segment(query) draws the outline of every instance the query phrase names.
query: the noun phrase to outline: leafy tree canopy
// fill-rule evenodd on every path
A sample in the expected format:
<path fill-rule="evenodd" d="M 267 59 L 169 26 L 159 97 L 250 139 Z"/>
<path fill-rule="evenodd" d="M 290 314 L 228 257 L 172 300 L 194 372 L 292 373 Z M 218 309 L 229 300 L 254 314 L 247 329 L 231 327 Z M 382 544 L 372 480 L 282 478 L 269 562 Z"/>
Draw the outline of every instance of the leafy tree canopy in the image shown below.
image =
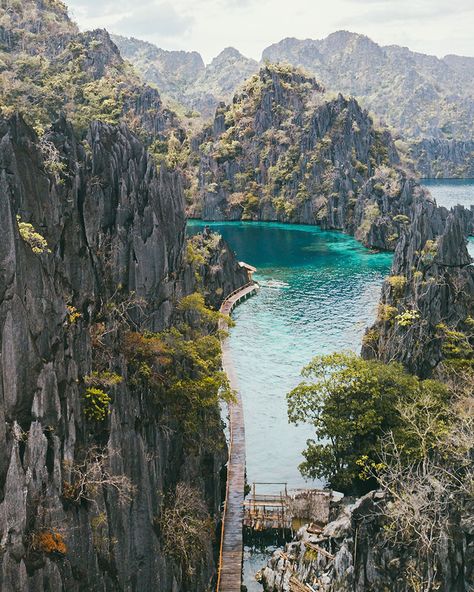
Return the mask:
<path fill-rule="evenodd" d="M 410 405 L 416 423 L 416 416 L 428 405 L 437 417 L 436 430 L 444 431 L 447 424 L 447 389 L 441 383 L 431 380 L 422 381 L 406 372 L 400 364 L 394 363 L 386 364 L 373 360 L 364 360 L 355 354 L 345 352 L 315 357 L 302 371 L 305 381 L 288 394 L 288 410 L 290 423 L 309 423 L 314 426 L 316 439 L 308 440 L 307 447 L 303 453 L 305 460 L 300 466 L 301 473 L 308 478 L 325 478 L 330 486 L 344 492 L 361 492 L 372 485 L 360 478 L 360 458 L 376 463 L 381 440 L 386 433 L 392 432 L 406 457 L 417 458 L 425 452 L 420 449 L 420 441 L 407 427 L 399 412 L 404 405 Z M 425 448 L 430 446 L 429 435 L 424 444 Z M 433 446 L 436 437 L 433 433 Z"/>

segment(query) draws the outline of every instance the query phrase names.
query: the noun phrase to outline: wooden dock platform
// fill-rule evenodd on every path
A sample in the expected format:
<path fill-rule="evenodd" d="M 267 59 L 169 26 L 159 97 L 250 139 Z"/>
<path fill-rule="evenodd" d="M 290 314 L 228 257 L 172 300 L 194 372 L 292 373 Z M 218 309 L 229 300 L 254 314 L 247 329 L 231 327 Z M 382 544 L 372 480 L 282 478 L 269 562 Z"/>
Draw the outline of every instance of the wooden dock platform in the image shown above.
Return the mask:
<path fill-rule="evenodd" d="M 241 592 L 243 559 L 243 530 L 244 524 L 257 531 L 275 528 L 291 528 L 292 517 L 308 514 L 308 522 L 316 521 L 317 525 L 327 523 L 327 519 L 332 492 L 320 490 L 299 490 L 288 492 L 286 484 L 258 484 L 262 485 L 284 485 L 284 490 L 279 494 L 257 494 L 254 483 L 253 494 L 245 502 L 245 431 L 243 405 L 238 386 L 237 378 L 228 342 L 224 339 L 222 343 L 222 366 L 228 377 L 231 387 L 236 393 L 235 401 L 229 404 L 229 420 L 230 434 L 226 494 L 222 524 L 221 542 L 217 582 L 217 592 Z M 220 309 L 221 314 L 230 315 L 239 303 L 257 293 L 259 286 L 253 281 L 227 296 Z M 226 330 L 226 324 L 223 319 L 219 325 L 219 329 Z M 298 590 L 299 582 L 294 582 L 292 590 Z"/>
<path fill-rule="evenodd" d="M 238 388 L 237 377 L 228 345 L 225 339 L 222 343 L 222 365 L 229 379 L 231 387 L 236 392 L 236 401 L 229 404 L 230 437 L 226 495 L 222 525 L 221 545 L 217 581 L 217 592 L 241 592 L 242 578 L 243 548 L 244 491 L 245 487 L 245 432 L 243 406 L 241 396 Z M 223 303 L 220 309 L 221 314 L 230 315 L 234 308 L 242 301 L 257 293 L 258 284 L 251 282 L 228 296 Z M 225 329 L 225 323 L 222 321 L 220 328 Z"/>
<path fill-rule="evenodd" d="M 328 523 L 329 519 L 330 504 L 333 498 L 333 492 L 329 490 L 311 489 L 304 489 L 288 490 L 287 483 L 253 483 L 251 492 L 244 502 L 244 526 L 256 532 L 263 532 L 272 530 L 287 531 L 293 531 L 300 527 L 302 521 L 323 527 Z M 275 493 L 260 493 L 261 486 L 271 486 Z M 275 492 L 275 486 L 283 486 L 279 492 Z"/>

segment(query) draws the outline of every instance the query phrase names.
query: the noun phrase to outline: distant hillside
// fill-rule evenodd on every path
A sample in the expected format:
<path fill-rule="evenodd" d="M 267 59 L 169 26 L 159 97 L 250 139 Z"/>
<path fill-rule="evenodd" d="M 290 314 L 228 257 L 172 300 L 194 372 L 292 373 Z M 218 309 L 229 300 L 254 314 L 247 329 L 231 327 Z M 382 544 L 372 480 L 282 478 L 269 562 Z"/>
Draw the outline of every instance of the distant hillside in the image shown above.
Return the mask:
<path fill-rule="evenodd" d="M 116 35 L 111 35 L 113 40 L 119 49 L 123 57 L 131 61 L 135 67 L 143 76 L 146 81 L 157 85 L 161 93 L 188 108 L 197 111 L 207 117 L 213 116 L 218 103 L 229 99 L 237 87 L 258 70 L 258 63 L 254 60 L 245 57 L 233 48 L 226 48 L 206 67 L 201 56 L 197 52 L 167 51 L 158 48 L 152 44 L 132 38 L 128 38 Z"/>
<path fill-rule="evenodd" d="M 181 99 L 198 78 L 200 73 L 206 69 L 201 55 L 197 52 L 171 51 L 163 50 L 150 43 L 133 38 L 129 38 L 111 34 L 112 39 L 119 49 L 122 56 L 132 62 L 137 70 L 142 74 L 145 80 L 158 86 L 161 92 L 177 100 Z"/>
<path fill-rule="evenodd" d="M 328 90 L 353 96 L 383 122 L 392 127 L 400 150 L 415 162 L 419 175 L 429 177 L 474 177 L 474 166 L 472 122 L 474 118 L 474 58 L 449 55 L 442 59 L 414 52 L 399 46 L 380 46 L 365 36 L 340 30 L 321 40 L 298 40 L 291 37 L 264 49 L 262 62 L 286 63 L 303 68 L 316 77 Z M 187 107 L 198 111 L 207 117 L 212 116 L 220 101 L 229 99 L 242 82 L 258 70 L 257 62 L 246 58 L 233 48 L 226 49 L 206 68 L 199 54 L 183 52 L 165 52 L 148 43 L 113 36 L 123 55 L 134 64 L 147 81 L 156 83 L 164 94 Z"/>
<path fill-rule="evenodd" d="M 327 88 L 354 95 L 359 102 L 386 123 L 400 132 L 409 145 L 404 147 L 415 162 L 420 175 L 429 177 L 474 176 L 473 130 L 472 125 L 474 117 L 474 58 L 448 56 L 443 59 L 411 51 L 407 48 L 396 46 L 382 47 L 372 41 L 368 37 L 344 31 L 339 31 L 322 40 L 300 40 L 289 38 L 267 48 L 263 53 L 263 59 L 273 62 L 284 62 L 303 67 L 315 75 Z"/>
<path fill-rule="evenodd" d="M 306 68 L 329 88 L 354 95 L 368 108 L 410 138 L 421 137 L 443 139 L 455 138 L 465 140 L 472 139 L 472 123 L 474 112 L 474 59 L 451 56 L 443 59 L 411 51 L 407 48 L 396 46 L 382 47 L 372 41 L 368 37 L 344 31 L 339 31 L 322 40 L 300 40 L 288 38 L 264 50 L 262 59 L 274 62 L 286 62 Z"/>

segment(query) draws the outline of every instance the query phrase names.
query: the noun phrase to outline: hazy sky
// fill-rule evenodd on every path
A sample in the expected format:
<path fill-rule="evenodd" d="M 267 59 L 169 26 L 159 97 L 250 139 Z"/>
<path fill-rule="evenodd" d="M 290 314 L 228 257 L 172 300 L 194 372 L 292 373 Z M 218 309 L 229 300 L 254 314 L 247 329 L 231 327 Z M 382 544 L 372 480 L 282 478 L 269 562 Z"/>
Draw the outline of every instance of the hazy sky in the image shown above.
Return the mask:
<path fill-rule="evenodd" d="M 396 44 L 407 46 L 414 50 L 441 56 L 450 53 L 474 56 L 474 0 L 232 0 L 65 0 L 69 7 L 71 15 L 83 29 L 104 27 L 113 32 L 148 40 L 165 49 L 198 50 L 207 63 L 225 47 L 234 46 L 247 56 L 259 59 L 265 47 L 286 37 L 319 39 L 336 30 L 344 29 L 365 34 L 382 45 Z"/>

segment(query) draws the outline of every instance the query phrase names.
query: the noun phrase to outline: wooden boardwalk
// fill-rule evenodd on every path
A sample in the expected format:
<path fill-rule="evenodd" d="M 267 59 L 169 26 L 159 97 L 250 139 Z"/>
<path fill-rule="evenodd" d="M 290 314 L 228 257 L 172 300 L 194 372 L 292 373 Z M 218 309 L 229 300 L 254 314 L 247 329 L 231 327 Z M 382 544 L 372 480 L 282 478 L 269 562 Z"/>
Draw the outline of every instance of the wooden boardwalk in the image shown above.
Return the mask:
<path fill-rule="evenodd" d="M 222 358 L 223 368 L 229 379 L 231 387 L 236 392 L 236 401 L 229 404 L 230 437 L 226 495 L 222 525 L 222 532 L 217 584 L 217 592 L 241 592 L 242 578 L 243 546 L 244 491 L 245 485 L 245 431 L 242 399 L 238 387 L 236 374 L 228 344 L 225 339 L 222 344 L 223 353 Z M 221 306 L 220 312 L 229 316 L 238 303 L 246 299 L 257 292 L 259 286 L 252 282 L 228 296 Z M 226 328 L 223 321 L 220 328 Z"/>

